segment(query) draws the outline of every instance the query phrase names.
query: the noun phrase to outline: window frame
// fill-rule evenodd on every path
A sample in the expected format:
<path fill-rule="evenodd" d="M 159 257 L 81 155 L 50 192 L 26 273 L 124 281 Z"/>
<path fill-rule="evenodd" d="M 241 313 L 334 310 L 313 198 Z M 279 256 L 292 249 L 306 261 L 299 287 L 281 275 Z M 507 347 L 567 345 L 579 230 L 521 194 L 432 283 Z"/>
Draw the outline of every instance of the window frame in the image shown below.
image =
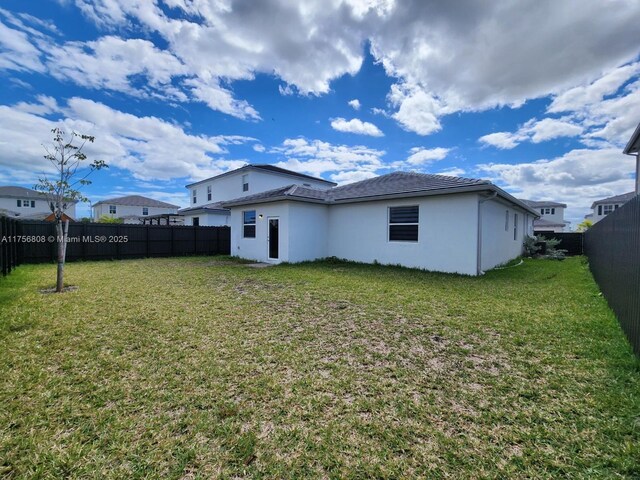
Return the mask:
<path fill-rule="evenodd" d="M 257 231 L 257 214 L 256 210 L 242 210 L 242 239 L 255 239 Z M 253 221 L 247 222 L 246 219 L 246 214 L 251 214 L 249 213 L 253 213 Z M 247 234 L 247 227 L 253 227 L 253 234 Z"/>
<path fill-rule="evenodd" d="M 387 206 L 387 242 L 410 243 L 418 243 L 420 238 L 419 232 L 420 216 L 420 207 L 417 203 L 412 205 L 405 205 Z M 398 208 L 416 208 L 416 222 L 391 222 L 392 213 L 392 209 L 396 209 Z M 392 226 L 415 226 L 415 239 L 392 239 Z"/>
<path fill-rule="evenodd" d="M 508 232 L 509 230 L 509 219 L 510 215 L 509 213 L 509 209 L 506 209 L 505 212 L 505 232 Z"/>
<path fill-rule="evenodd" d="M 213 186 L 209 185 L 207 187 L 207 201 L 211 201 L 212 197 L 212 187 Z"/>
<path fill-rule="evenodd" d="M 193 189 L 192 192 L 192 204 L 196 204 L 197 202 L 197 189 Z"/>
<path fill-rule="evenodd" d="M 514 238 L 513 236 L 514 241 L 517 241 L 518 231 L 518 213 L 516 212 L 514 212 L 514 228 L 513 233 L 514 231 Z"/>
<path fill-rule="evenodd" d="M 248 174 L 243 174 L 241 178 L 242 184 L 242 190 L 243 192 L 247 192 L 249 191 L 249 187 Z"/>
<path fill-rule="evenodd" d="M 142 207 L 142 215 L 144 216 L 148 216 L 149 214 L 149 207 Z"/>
<path fill-rule="evenodd" d="M 17 206 L 18 208 L 22 208 L 22 201 L 21 199 L 17 199 Z"/>
<path fill-rule="evenodd" d="M 31 203 L 30 207 L 31 205 L 31 208 L 35 208 L 35 200 L 31 200 L 30 203 Z"/>
<path fill-rule="evenodd" d="M 603 205 L 603 214 L 606 215 L 607 215 L 613 212 L 615 209 L 613 204 L 607 204 Z"/>
<path fill-rule="evenodd" d="M 115 205 L 109 205 L 109 214 L 112 215 L 116 215 L 117 213 L 117 206 Z"/>

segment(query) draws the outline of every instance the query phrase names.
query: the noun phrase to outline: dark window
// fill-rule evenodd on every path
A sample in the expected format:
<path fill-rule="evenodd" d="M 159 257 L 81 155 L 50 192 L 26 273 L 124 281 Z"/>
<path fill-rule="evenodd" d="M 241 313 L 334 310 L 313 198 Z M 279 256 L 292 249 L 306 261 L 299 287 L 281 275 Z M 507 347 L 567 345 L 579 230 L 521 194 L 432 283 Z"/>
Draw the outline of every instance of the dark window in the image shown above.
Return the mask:
<path fill-rule="evenodd" d="M 192 193 L 192 203 L 195 204 L 197 203 L 197 190 L 194 189 Z"/>
<path fill-rule="evenodd" d="M 110 205 L 109 208 L 109 214 L 115 214 L 117 213 L 117 209 L 115 205 Z"/>
<path fill-rule="evenodd" d="M 505 213 L 505 231 L 508 232 L 509 228 L 509 210 L 506 210 Z"/>
<path fill-rule="evenodd" d="M 31 208 L 35 208 L 35 201 L 32 200 L 31 203 Z"/>
<path fill-rule="evenodd" d="M 555 215 L 555 208 L 552 208 L 551 210 L 551 214 L 554 215 Z"/>
<path fill-rule="evenodd" d="M 142 215 L 146 216 L 147 215 L 149 214 L 148 207 L 143 207 L 142 210 Z"/>
<path fill-rule="evenodd" d="M 243 192 L 249 191 L 248 175 L 242 175 Z"/>
<path fill-rule="evenodd" d="M 256 238 L 256 213 L 255 209 L 250 211 L 243 211 L 243 238 Z"/>
<path fill-rule="evenodd" d="M 518 230 L 518 214 L 516 213 L 514 213 L 514 240 L 517 240 Z"/>
<path fill-rule="evenodd" d="M 409 206 L 405 207 L 389 207 L 389 241 L 418 241 L 418 232 L 419 210 L 419 206 Z"/>
<path fill-rule="evenodd" d="M 545 211 L 544 213 L 544 208 L 543 208 L 541 209 L 540 210 L 541 214 L 544 215 Z"/>
<path fill-rule="evenodd" d="M 211 186 L 207 186 L 207 201 L 211 201 L 212 197 L 212 188 Z"/>
<path fill-rule="evenodd" d="M 192 225 L 195 226 L 199 226 L 199 217 L 193 217 L 192 220 Z"/>
<path fill-rule="evenodd" d="M 599 216 L 602 215 L 602 205 L 598 205 L 598 214 Z"/>
<path fill-rule="evenodd" d="M 17 207 L 21 207 L 22 206 L 22 202 L 19 198 L 17 201 Z"/>

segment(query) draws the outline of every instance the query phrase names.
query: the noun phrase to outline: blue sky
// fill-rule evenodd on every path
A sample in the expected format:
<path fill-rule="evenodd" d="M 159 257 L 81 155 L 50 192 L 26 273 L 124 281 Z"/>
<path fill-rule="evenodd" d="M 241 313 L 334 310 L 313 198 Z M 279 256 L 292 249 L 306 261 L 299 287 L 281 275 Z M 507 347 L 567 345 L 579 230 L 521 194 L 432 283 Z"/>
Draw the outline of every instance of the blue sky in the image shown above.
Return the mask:
<path fill-rule="evenodd" d="M 96 174 L 84 193 L 93 201 L 125 194 L 142 194 L 181 205 L 189 204 L 184 185 L 249 163 L 269 163 L 345 183 L 400 169 L 489 179 L 521 198 L 557 200 L 569 204 L 568 219 L 579 223 L 593 200 L 633 190 L 634 162 L 620 152 L 640 119 L 640 65 L 639 2 L 623 0 L 587 1 L 456 2 L 455 8 L 438 1 L 340 0 L 294 2 L 282 0 L 247 1 L 213 0 L 69 0 L 28 2 L 5 0 L 0 7 L 0 183 L 32 186 L 47 166 L 42 156 L 54 125 L 97 137 L 87 154 L 105 160 L 111 168 Z"/>

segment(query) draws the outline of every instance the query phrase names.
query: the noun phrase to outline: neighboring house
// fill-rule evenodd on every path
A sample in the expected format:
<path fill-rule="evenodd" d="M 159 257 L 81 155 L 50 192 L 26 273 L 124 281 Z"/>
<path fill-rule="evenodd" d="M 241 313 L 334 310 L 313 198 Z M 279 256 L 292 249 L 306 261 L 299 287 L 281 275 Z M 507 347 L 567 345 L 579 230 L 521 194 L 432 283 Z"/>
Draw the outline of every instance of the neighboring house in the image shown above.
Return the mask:
<path fill-rule="evenodd" d="M 639 123 L 623 151 L 624 154 L 636 156 L 636 175 L 635 194 L 640 196 L 640 125 Z"/>
<path fill-rule="evenodd" d="M 594 224 L 601 220 L 610 213 L 614 211 L 636 196 L 636 192 L 630 192 L 624 194 L 606 198 L 604 199 L 593 202 L 591 207 L 592 211 L 591 218 Z"/>
<path fill-rule="evenodd" d="M 231 211 L 231 255 L 267 262 L 297 262 L 332 257 L 367 263 L 393 264 L 436 271 L 476 275 L 509 261 L 522 253 L 524 236 L 533 234 L 533 220 L 539 216 L 538 212 L 488 181 L 427 174 L 397 172 L 331 189 L 319 189 L 294 184 L 221 203 Z"/>
<path fill-rule="evenodd" d="M 555 232 L 553 233 L 568 231 L 570 222 L 564 220 L 564 212 L 567 207 L 566 204 L 550 201 L 541 201 L 525 200 L 521 200 L 532 208 L 538 211 L 541 217 L 535 220 L 533 225 L 534 233 L 542 233 Z"/>
<path fill-rule="evenodd" d="M 99 201 L 92 206 L 92 217 L 95 222 L 103 216 L 122 219 L 124 223 L 131 224 L 138 224 L 142 223 L 144 218 L 157 215 L 176 214 L 179 207 L 175 205 L 138 195 L 131 195 Z"/>
<path fill-rule="evenodd" d="M 189 191 L 190 206 L 179 211 L 185 218 L 185 225 L 216 226 L 229 225 L 229 210 L 222 207 L 221 202 L 243 196 L 250 195 L 293 184 L 322 190 L 336 186 L 336 183 L 296 172 L 271 165 L 246 165 L 246 166 L 185 186 Z"/>
<path fill-rule="evenodd" d="M 13 186 L 2 186 L 0 189 L 0 211 L 6 212 L 4 215 L 18 217 L 45 217 L 52 213 L 47 194 L 23 187 Z M 73 220 L 76 215 L 76 205 L 77 201 L 69 201 L 64 211 L 65 214 Z"/>

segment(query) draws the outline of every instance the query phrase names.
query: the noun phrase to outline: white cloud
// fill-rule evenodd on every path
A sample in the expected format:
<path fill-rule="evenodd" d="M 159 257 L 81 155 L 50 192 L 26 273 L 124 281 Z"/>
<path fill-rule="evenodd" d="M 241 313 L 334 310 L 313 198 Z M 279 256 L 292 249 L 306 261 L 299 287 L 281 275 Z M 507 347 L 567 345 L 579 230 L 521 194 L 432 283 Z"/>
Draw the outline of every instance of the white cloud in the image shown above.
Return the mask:
<path fill-rule="evenodd" d="M 417 147 L 415 147 L 410 150 L 411 155 L 407 158 L 406 162 L 410 165 L 415 166 L 419 166 L 428 164 L 445 159 L 450 149 L 441 147 L 429 149 Z"/>
<path fill-rule="evenodd" d="M 361 106 L 361 104 L 359 100 L 357 99 L 353 99 L 348 102 L 348 105 L 352 107 L 353 109 L 357 111 L 360 110 Z"/>
<path fill-rule="evenodd" d="M 400 125 L 403 129 L 422 135 L 427 135 L 438 131 L 442 128 L 438 117 L 446 112 L 444 105 L 431 95 L 419 88 L 405 85 L 393 85 L 390 93 L 388 97 L 389 102 L 398 109 L 392 116 Z"/>
<path fill-rule="evenodd" d="M 338 178 L 346 178 L 350 174 L 352 179 L 355 174 L 348 172 L 373 173 L 386 167 L 382 161 L 385 151 L 369 148 L 361 145 L 357 146 L 336 145 L 318 140 L 309 140 L 302 138 L 286 139 L 280 147 L 273 148 L 269 152 L 285 157 L 275 165 L 316 176 L 321 176 L 329 173 L 342 176 Z"/>
<path fill-rule="evenodd" d="M 580 221 L 587 211 L 593 201 L 610 196 L 632 191 L 634 186 L 633 173 L 635 169 L 635 159 L 622 155 L 618 148 L 611 148 L 599 150 L 576 149 L 556 158 L 518 164 L 485 164 L 477 166 L 479 171 L 520 198 L 535 199 L 550 199 L 568 204 L 568 220 L 573 222 Z"/>
<path fill-rule="evenodd" d="M 79 98 L 71 98 L 63 107 L 51 102 L 50 97 L 40 97 L 41 104 L 29 104 L 21 103 L 15 106 L 0 106 L 0 169 L 7 169 L 16 174 L 20 172 L 48 171 L 48 162 L 42 158 L 44 151 L 41 143 L 48 143 L 51 137 L 50 129 L 60 126 L 67 131 L 73 130 L 95 136 L 95 143 L 86 145 L 86 151 L 90 158 L 104 159 L 109 165 L 129 171 L 134 178 L 146 180 L 166 180 L 183 176 L 196 181 L 246 164 L 246 159 L 234 159 L 222 158 L 227 152 L 225 145 L 255 140 L 248 137 L 232 136 L 213 137 L 189 134 L 181 127 L 152 116 L 140 117 L 113 109 L 95 101 Z M 53 120 L 44 116 L 57 112 L 59 119 Z"/>
<path fill-rule="evenodd" d="M 527 122 L 514 133 L 506 132 L 498 132 L 480 137 L 479 141 L 484 144 L 493 146 L 500 149 L 510 149 L 514 148 L 520 143 L 527 141 L 534 143 L 538 143 L 562 137 L 574 137 L 580 135 L 583 131 L 582 127 L 563 119 L 544 118 L 543 120 L 532 119 Z"/>
<path fill-rule="evenodd" d="M 437 174 L 441 175 L 459 177 L 465 174 L 467 172 L 463 169 L 458 167 L 453 167 L 448 169 L 437 172 Z"/>
<path fill-rule="evenodd" d="M 346 171 L 331 175 L 330 179 L 340 185 L 343 185 L 360 181 L 375 177 L 378 175 L 371 171 L 361 170 L 353 170 L 351 171 Z"/>
<path fill-rule="evenodd" d="M 261 144 L 256 144 L 252 146 L 253 150 L 257 152 L 262 153 L 266 151 L 266 148 Z"/>
<path fill-rule="evenodd" d="M 331 123 L 331 127 L 335 130 L 343 132 L 379 137 L 384 136 L 383 132 L 378 127 L 371 123 L 362 121 L 356 118 L 347 121 L 346 119 L 340 117 L 332 120 Z"/>

